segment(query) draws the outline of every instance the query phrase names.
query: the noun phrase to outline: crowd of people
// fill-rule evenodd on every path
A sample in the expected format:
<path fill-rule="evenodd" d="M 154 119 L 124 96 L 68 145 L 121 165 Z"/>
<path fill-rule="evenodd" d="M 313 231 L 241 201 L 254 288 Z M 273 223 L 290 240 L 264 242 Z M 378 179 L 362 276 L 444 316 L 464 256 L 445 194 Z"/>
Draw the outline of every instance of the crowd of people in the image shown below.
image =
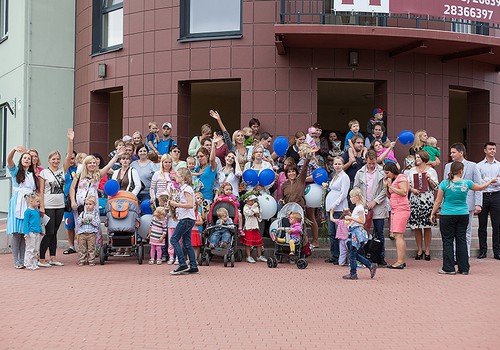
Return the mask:
<path fill-rule="evenodd" d="M 57 232 L 64 220 L 69 246 L 63 254 L 79 253 L 78 265 L 93 265 L 102 243 L 99 204 L 106 200 L 105 187 L 107 181 L 116 180 L 120 190 L 133 193 L 140 203 L 148 200 L 155 208 L 149 236 L 151 245 L 150 264 L 177 264 L 172 274 L 198 273 L 197 259 L 202 243 L 201 235 L 211 203 L 228 199 L 238 206 L 238 236 L 245 249 L 247 263 L 267 262 L 262 250 L 263 236 L 269 236 L 269 224 L 262 220 L 258 197 L 263 194 L 273 195 L 279 207 L 294 201 L 302 207 L 312 234 L 311 242 L 301 242 L 313 249 L 319 247 L 318 215 L 324 214 L 328 223 L 330 257 L 324 261 L 336 265 L 350 265 L 350 271 L 344 279 L 357 279 L 357 263 L 367 266 L 373 279 L 378 266 L 386 266 L 391 269 L 404 269 L 406 253 L 405 234 L 408 226 L 414 233 L 417 246 L 415 260 L 431 260 L 431 229 L 437 222 L 438 211 L 443 244 L 443 266 L 438 272 L 442 274 L 469 274 L 469 265 L 472 215 L 479 214 L 480 258 L 485 258 L 487 251 L 487 218 L 491 214 L 494 258 L 500 260 L 500 185 L 496 182 L 500 172 L 500 163 L 495 159 L 496 144 L 488 141 L 484 146 L 485 159 L 477 164 L 466 159 L 466 150 L 464 144 L 456 143 L 450 146 L 451 163 L 446 164 L 442 182 L 436 170 L 441 163 L 441 152 L 436 139 L 428 136 L 425 130 L 416 131 L 407 157 L 397 160 L 393 150 L 397 141 L 389 140 L 383 118 L 384 111 L 377 107 L 367 122 L 365 136 L 360 131 L 360 122 L 354 119 L 349 122 L 347 135 L 341 140 L 342 133 L 335 131 L 325 132 L 318 123 L 294 134 L 285 153 L 277 154 L 273 147 L 273 135 L 261 130 L 259 119 L 250 119 L 248 126 L 229 134 L 218 112 L 210 110 L 208 115 L 218 124 L 215 131 L 208 122 L 191 141 L 186 156 L 171 136 L 172 124 L 150 122 L 146 137 L 137 131 L 116 141 L 106 163 L 101 154 L 76 153 L 73 148 L 74 132 L 69 129 L 65 158 L 57 150 L 49 154 L 47 163 L 43 169 L 37 150 L 17 146 L 8 154 L 7 165 L 12 178 L 13 192 L 8 211 L 7 233 L 12 236 L 11 243 L 15 269 L 35 269 L 64 265 L 57 258 Z M 313 175 L 320 168 L 327 170 L 328 182 L 322 187 L 326 193 L 321 209 L 309 204 L 305 197 L 306 187 L 314 182 Z M 249 168 L 259 174 L 268 169 L 274 171 L 275 179 L 271 184 L 262 185 L 244 181 L 244 174 Z M 392 265 L 385 262 L 384 225 L 388 218 L 390 239 L 395 240 L 397 259 Z M 370 237 L 378 239 L 382 247 L 378 265 L 367 259 L 363 247 Z M 210 248 L 228 244 L 228 232 L 219 232 L 210 242 Z M 227 211 L 220 210 L 216 213 L 221 223 L 232 226 L 234 218 L 228 218 Z M 173 186 L 179 191 L 176 198 L 164 197 Z M 295 231 L 290 251 L 299 237 Z M 115 255 L 128 255 L 128 251 L 118 250 Z M 290 215 L 292 223 L 297 224 L 295 212 Z M 18 163 L 13 163 L 16 152 L 20 155 Z M 253 246 L 257 251 L 256 259 L 251 255 Z M 189 255 L 186 259 L 182 245 Z"/>

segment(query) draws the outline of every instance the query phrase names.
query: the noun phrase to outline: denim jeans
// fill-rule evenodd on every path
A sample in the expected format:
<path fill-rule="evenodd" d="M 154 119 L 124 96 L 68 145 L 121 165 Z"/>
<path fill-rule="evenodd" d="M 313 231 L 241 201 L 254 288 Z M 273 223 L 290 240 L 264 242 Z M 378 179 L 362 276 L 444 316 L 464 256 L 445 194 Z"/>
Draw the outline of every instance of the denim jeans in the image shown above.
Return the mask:
<path fill-rule="evenodd" d="M 357 248 L 353 245 L 351 241 L 348 241 L 347 246 L 348 244 L 349 252 L 350 274 L 353 275 L 357 273 L 357 261 L 359 261 L 363 264 L 368 268 L 370 268 L 372 263 L 369 260 L 359 253 Z"/>
<path fill-rule="evenodd" d="M 197 268 L 197 260 L 195 255 L 194 250 L 191 244 L 191 230 L 194 225 L 195 221 L 189 218 L 185 218 L 180 220 L 177 225 L 173 234 L 170 240 L 171 243 L 174 248 L 175 254 L 179 262 L 179 266 L 183 267 L 187 265 L 186 262 L 183 250 L 179 242 L 182 239 L 184 247 L 188 253 L 190 264 L 192 268 Z"/>
<path fill-rule="evenodd" d="M 442 237 L 443 249 L 443 265 L 442 269 L 447 272 L 451 272 L 455 271 L 454 262 L 454 243 L 456 243 L 456 259 L 459 271 L 464 272 L 469 272 L 470 265 L 469 264 L 469 257 L 467 249 L 467 245 L 466 232 L 469 221 L 469 215 L 441 215 L 440 220 L 440 229 Z"/>
<path fill-rule="evenodd" d="M 377 238 L 381 241 L 382 245 L 381 258 L 384 259 L 385 257 L 385 246 L 384 229 L 384 225 L 385 219 L 373 219 L 373 231 Z"/>
<path fill-rule="evenodd" d="M 222 242 L 220 241 L 229 243 L 231 239 L 231 235 L 229 230 L 227 229 L 219 229 L 221 230 L 216 230 L 211 234 L 210 239 L 210 244 L 214 244 L 212 245 L 217 246 Z"/>
<path fill-rule="evenodd" d="M 339 245 L 339 241 L 336 237 L 335 239 L 336 234 L 337 226 L 334 222 L 330 220 L 329 215 L 329 213 L 327 213 L 328 217 L 328 235 L 330 244 L 330 248 L 331 258 L 332 258 L 338 261 L 340 253 Z M 342 215 L 342 211 L 335 211 L 333 215 L 335 219 L 338 219 Z"/>

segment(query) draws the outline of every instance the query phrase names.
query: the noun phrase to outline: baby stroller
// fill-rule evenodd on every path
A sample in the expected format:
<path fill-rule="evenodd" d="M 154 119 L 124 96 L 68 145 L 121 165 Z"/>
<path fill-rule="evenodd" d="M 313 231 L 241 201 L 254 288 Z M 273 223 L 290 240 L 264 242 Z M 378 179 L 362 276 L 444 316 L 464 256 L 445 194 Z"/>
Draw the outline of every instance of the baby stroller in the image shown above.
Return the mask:
<path fill-rule="evenodd" d="M 289 260 L 292 263 L 296 263 L 298 269 L 305 269 L 308 265 L 306 257 L 310 255 L 309 244 L 303 242 L 307 242 L 307 236 L 305 236 L 304 223 L 304 212 L 302 207 L 296 203 L 291 202 L 284 205 L 278 213 L 277 215 L 277 219 L 271 223 L 270 230 L 277 238 L 285 238 L 286 242 L 282 243 L 275 241 L 274 252 L 273 256 L 268 259 L 267 264 L 269 268 L 275 268 L 278 266 L 278 262 L 283 263 L 284 258 Z M 301 214 L 302 218 L 302 231 L 300 243 L 295 245 L 295 251 L 293 256 L 289 255 L 290 251 L 289 241 L 290 237 L 287 229 L 291 227 L 288 217 L 289 212 L 296 212 Z"/>
<path fill-rule="evenodd" d="M 131 249 L 132 253 L 136 255 L 138 259 L 138 263 L 142 264 L 144 257 L 144 248 L 143 243 L 137 244 L 137 239 L 139 223 L 140 208 L 136 197 L 133 193 L 125 191 L 120 191 L 114 196 L 109 198 L 106 207 L 106 219 L 105 224 L 108 229 L 107 242 L 102 245 L 100 252 L 100 264 L 103 265 L 112 252 L 122 249 Z"/>
<path fill-rule="evenodd" d="M 242 261 L 243 253 L 241 249 L 237 249 L 238 237 L 238 209 L 236 205 L 229 201 L 220 201 L 211 205 L 207 218 L 207 226 L 203 232 L 202 237 L 203 244 L 198 262 L 201 267 L 204 261 L 208 267 L 212 256 L 221 256 L 224 260 L 224 267 L 227 267 L 228 263 L 232 267 L 234 267 L 235 260 Z M 210 238 L 214 231 L 215 231 L 221 228 L 225 228 L 229 229 L 231 235 L 231 239 L 228 245 L 224 247 L 218 247 L 210 248 Z M 225 208 L 228 212 L 229 216 L 233 221 L 234 225 L 226 226 L 215 225 L 218 218 L 216 213 L 219 208 Z"/>

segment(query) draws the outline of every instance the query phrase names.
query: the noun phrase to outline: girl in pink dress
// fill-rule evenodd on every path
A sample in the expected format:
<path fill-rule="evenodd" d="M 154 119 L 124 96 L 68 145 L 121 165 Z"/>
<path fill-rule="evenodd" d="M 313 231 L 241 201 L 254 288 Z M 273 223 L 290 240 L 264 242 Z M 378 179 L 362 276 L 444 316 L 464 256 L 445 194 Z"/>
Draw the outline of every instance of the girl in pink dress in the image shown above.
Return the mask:
<path fill-rule="evenodd" d="M 406 175 L 401 174 L 395 163 L 386 163 L 383 168 L 386 175 L 384 182 L 387 196 L 390 200 L 391 212 L 390 227 L 390 231 L 394 236 L 396 241 L 397 261 L 394 265 L 387 265 L 388 268 L 397 269 L 402 269 L 406 267 L 405 258 L 406 245 L 404 238 L 404 234 L 410 214 L 410 207 L 408 199 L 408 181 Z"/>

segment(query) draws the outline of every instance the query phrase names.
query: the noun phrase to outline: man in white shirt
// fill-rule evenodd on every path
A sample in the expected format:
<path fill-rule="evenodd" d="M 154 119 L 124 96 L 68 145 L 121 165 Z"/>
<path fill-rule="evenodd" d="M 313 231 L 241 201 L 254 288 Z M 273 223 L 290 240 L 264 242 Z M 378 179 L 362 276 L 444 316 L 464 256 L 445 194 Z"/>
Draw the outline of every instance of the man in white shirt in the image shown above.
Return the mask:
<path fill-rule="evenodd" d="M 483 198 L 482 209 L 478 216 L 479 218 L 479 227 L 478 231 L 480 251 L 478 258 L 482 259 L 487 257 L 487 232 L 488 214 L 490 214 L 492 226 L 492 246 L 495 259 L 500 260 L 500 184 L 495 183 L 488 186 L 482 193 Z M 496 151 L 496 143 L 487 141 L 484 147 L 485 159 L 477 164 L 481 176 L 482 182 L 486 182 L 492 178 L 500 176 L 500 162 L 495 159 Z"/>

